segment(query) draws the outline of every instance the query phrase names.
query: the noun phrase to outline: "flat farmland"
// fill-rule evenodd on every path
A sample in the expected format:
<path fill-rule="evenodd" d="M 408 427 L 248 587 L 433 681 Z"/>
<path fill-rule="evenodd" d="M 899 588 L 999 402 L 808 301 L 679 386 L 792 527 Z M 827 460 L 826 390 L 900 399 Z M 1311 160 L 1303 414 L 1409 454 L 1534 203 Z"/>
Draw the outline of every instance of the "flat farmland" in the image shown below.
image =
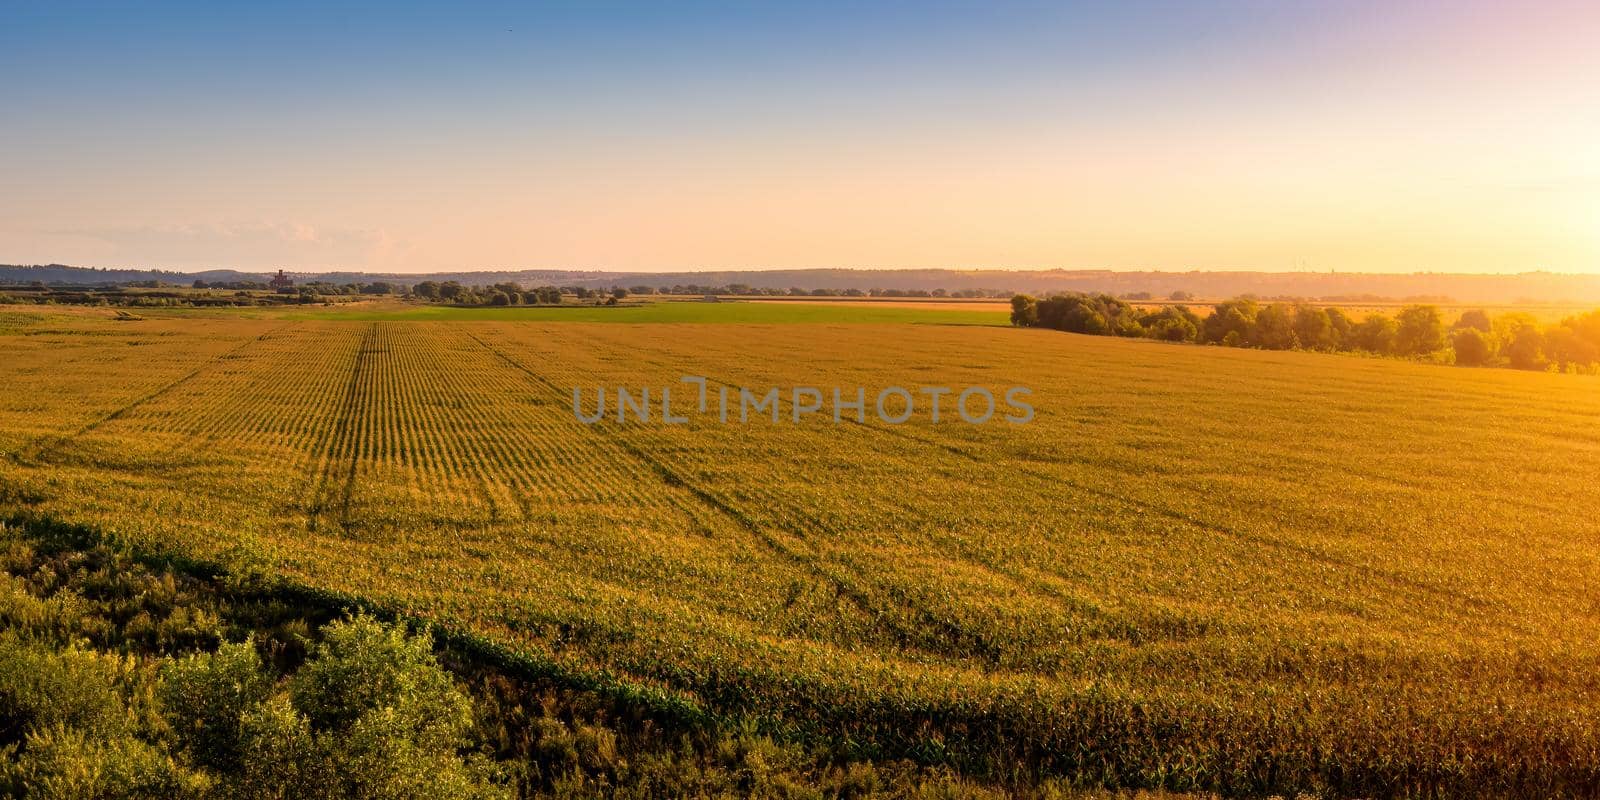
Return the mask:
<path fill-rule="evenodd" d="M 1200 347 L 989 326 L 818 321 L 614 324 L 511 316 L 451 319 L 165 315 L 123 322 L 98 313 L 0 312 L 0 505 L 105 532 L 142 546 L 224 561 L 244 551 L 295 583 L 359 596 L 495 640 L 568 675 L 596 675 L 706 711 L 865 754 L 908 757 L 993 774 L 1063 775 L 1088 783 L 1247 792 L 1320 785 L 1341 793 L 1498 786 L 1508 791 L 1592 791 L 1600 758 L 1600 514 L 1600 381 L 1590 377 L 1449 368 L 1347 356 Z M 683 376 L 706 376 L 711 387 L 867 389 L 867 421 L 815 416 L 727 423 L 696 413 L 684 424 L 576 420 L 571 393 L 670 387 L 676 406 L 694 395 Z M 1031 423 L 933 421 L 924 402 L 902 426 L 876 420 L 869 398 L 884 387 L 1030 388 Z"/>

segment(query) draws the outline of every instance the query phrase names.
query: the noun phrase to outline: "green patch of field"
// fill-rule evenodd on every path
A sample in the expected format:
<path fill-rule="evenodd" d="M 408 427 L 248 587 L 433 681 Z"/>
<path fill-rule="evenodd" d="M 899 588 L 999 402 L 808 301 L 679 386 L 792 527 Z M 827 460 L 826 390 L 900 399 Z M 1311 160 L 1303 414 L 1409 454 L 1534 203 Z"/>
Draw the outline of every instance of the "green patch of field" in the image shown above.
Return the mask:
<path fill-rule="evenodd" d="M 961 325 L 1008 325 L 1008 314 L 990 309 L 884 307 L 871 304 L 815 304 L 746 302 L 652 301 L 629 303 L 613 307 L 575 304 L 555 307 L 461 307 L 441 305 L 406 305 L 394 303 L 352 308 L 307 307 L 283 311 L 255 313 L 287 319 L 333 319 L 363 321 L 456 321 L 545 322 L 782 324 L 805 323 L 881 323 Z"/>

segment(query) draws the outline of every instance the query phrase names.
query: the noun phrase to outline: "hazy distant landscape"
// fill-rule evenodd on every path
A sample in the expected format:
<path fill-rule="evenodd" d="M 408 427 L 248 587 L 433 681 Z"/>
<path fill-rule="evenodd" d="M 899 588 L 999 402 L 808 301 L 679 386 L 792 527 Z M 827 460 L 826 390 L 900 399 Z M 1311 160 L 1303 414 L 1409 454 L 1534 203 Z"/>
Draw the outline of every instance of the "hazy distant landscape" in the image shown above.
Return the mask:
<path fill-rule="evenodd" d="M 410 285 L 426 280 L 482 286 L 509 281 L 527 286 L 552 285 L 594 288 L 689 285 L 715 287 L 738 285 L 764 289 L 901 290 L 982 290 L 1000 297 L 1015 293 L 1102 292 L 1116 295 L 1143 292 L 1162 299 L 1177 291 L 1212 300 L 1252 294 L 1262 297 L 1291 297 L 1348 301 L 1424 299 L 1433 301 L 1490 304 L 1537 302 L 1600 305 L 1600 275 L 1535 272 L 1512 274 L 1267 272 L 1258 271 L 950 270 L 813 269 L 682 272 L 604 272 L 556 270 L 486 270 L 409 274 L 342 272 L 295 272 L 295 279 L 339 284 L 383 282 Z M 42 281 L 49 284 L 82 285 L 155 281 L 187 286 L 195 280 L 267 282 L 268 274 L 214 269 L 196 272 L 0 265 L 0 284 Z"/>

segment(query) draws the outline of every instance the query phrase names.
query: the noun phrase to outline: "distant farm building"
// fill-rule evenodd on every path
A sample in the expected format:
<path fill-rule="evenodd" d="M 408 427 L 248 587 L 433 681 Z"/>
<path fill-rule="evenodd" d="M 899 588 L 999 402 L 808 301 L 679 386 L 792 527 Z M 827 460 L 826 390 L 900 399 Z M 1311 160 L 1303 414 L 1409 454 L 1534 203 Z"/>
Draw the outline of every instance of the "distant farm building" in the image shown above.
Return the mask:
<path fill-rule="evenodd" d="M 287 276 L 281 268 L 270 280 L 269 285 L 275 290 L 284 290 L 292 288 L 295 285 L 293 279 Z"/>

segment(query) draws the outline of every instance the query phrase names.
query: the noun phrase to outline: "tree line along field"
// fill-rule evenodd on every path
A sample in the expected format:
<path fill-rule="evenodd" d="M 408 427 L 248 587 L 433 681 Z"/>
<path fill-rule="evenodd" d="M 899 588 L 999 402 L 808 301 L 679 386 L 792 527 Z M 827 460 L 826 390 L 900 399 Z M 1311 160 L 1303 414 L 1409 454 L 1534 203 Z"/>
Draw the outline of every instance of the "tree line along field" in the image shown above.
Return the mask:
<path fill-rule="evenodd" d="M 594 324 L 586 321 L 169 315 L 120 322 L 93 312 L 0 311 L 0 501 L 6 512 L 49 517 L 153 549 L 224 562 L 243 554 L 300 585 L 355 595 L 504 644 L 562 675 L 597 677 L 719 720 L 746 721 L 794 738 L 831 741 L 856 758 L 907 757 L 1009 782 L 1061 775 L 1082 784 L 1255 792 L 1592 794 L 1600 784 L 1596 475 L 1600 473 L 1600 385 L 1595 377 L 1454 369 L 1389 360 L 1201 347 L 1010 328 L 891 324 Z M 740 387 L 1030 386 L 1037 415 L 1030 425 L 931 423 L 924 407 L 904 426 L 811 419 L 795 423 L 581 424 L 572 415 L 571 388 L 673 386 L 686 374 Z"/>

